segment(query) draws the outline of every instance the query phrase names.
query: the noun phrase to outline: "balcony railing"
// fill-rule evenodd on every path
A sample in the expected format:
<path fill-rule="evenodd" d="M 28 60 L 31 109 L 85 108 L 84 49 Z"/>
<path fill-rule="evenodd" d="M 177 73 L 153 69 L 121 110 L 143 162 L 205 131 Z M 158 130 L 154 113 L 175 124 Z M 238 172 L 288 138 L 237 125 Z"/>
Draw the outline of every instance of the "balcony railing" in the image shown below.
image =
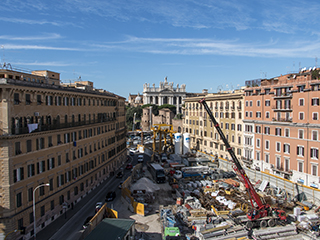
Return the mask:
<path fill-rule="evenodd" d="M 272 118 L 272 121 L 285 122 L 292 122 L 292 118 L 290 117 L 288 118 Z"/>
<path fill-rule="evenodd" d="M 70 128 L 75 127 L 82 126 L 99 123 L 107 122 L 111 122 L 116 121 L 116 118 L 110 118 L 109 116 L 109 118 L 92 121 L 85 121 L 69 123 L 65 123 L 45 124 L 39 124 L 37 129 L 34 130 L 33 133 L 36 132 L 50 131 L 60 129 Z M 14 135 L 28 134 L 29 132 L 29 128 L 27 127 L 23 127 L 15 128 L 17 127 L 12 127 L 11 130 L 11 134 Z"/>
<path fill-rule="evenodd" d="M 275 105 L 271 108 L 275 111 L 292 111 L 293 105 L 285 106 L 277 106 Z"/>
<path fill-rule="evenodd" d="M 278 94 L 276 93 L 273 97 L 278 99 L 283 98 L 292 98 L 292 93 L 284 93 Z"/>

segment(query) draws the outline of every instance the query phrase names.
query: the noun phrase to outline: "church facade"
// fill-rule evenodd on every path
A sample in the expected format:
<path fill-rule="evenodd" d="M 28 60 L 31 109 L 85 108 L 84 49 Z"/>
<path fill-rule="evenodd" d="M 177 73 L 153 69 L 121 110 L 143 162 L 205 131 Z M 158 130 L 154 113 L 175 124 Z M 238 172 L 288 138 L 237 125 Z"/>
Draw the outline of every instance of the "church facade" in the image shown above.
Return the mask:
<path fill-rule="evenodd" d="M 156 87 L 153 83 L 151 88 L 149 83 L 145 83 L 143 87 L 143 103 L 146 104 L 154 104 L 160 106 L 164 104 L 168 104 L 175 105 L 176 107 L 176 113 L 181 113 L 182 104 L 183 104 L 187 94 L 186 91 L 186 85 L 182 84 L 180 88 L 178 83 L 175 88 L 173 85 L 173 82 L 168 82 L 166 77 L 164 82 L 160 82 L 160 83 L 159 87 Z"/>

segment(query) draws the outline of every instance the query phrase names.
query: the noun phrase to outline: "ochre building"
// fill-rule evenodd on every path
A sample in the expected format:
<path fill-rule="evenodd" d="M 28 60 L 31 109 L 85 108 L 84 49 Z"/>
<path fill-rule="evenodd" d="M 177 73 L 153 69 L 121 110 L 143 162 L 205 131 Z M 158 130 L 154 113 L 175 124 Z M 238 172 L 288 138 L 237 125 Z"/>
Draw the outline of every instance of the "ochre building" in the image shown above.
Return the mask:
<path fill-rule="evenodd" d="M 183 133 L 190 133 L 190 148 L 192 148 L 206 152 L 222 158 L 230 159 L 229 154 L 224 144 L 202 104 L 198 103 L 204 96 L 199 97 L 185 98 L 185 106 L 183 109 L 184 116 L 183 123 Z M 223 132 L 238 158 L 242 159 L 243 153 L 243 91 L 239 90 L 235 92 L 228 92 L 212 94 L 207 94 L 205 97 L 207 104 L 220 126 Z"/>
<path fill-rule="evenodd" d="M 25 229 L 24 239 L 30 239 L 34 234 L 33 225 L 36 220 L 37 233 L 44 228 L 67 210 L 71 208 L 95 187 L 115 172 L 126 159 L 125 98 L 116 95 L 101 89 L 94 89 L 92 82 L 76 82 L 68 85 L 60 83 L 60 74 L 49 71 L 34 71 L 30 73 L 19 72 L 0 68 L 0 160 L 1 166 L 0 235 L 4 236 L 15 229 Z M 21 239 L 20 233 L 10 233 L 7 239 Z M 36 219 L 33 218 L 33 193 L 35 193 L 36 213 Z M 42 185 L 49 183 L 49 187 Z"/>

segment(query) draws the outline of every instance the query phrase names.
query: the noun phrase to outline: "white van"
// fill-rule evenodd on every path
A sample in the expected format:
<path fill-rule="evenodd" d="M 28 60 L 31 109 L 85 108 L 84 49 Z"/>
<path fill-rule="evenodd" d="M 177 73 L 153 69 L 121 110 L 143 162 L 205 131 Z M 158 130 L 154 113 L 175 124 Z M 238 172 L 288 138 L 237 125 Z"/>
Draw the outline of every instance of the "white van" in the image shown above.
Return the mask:
<path fill-rule="evenodd" d="M 138 155 L 138 163 L 143 163 L 144 159 L 144 155 Z"/>

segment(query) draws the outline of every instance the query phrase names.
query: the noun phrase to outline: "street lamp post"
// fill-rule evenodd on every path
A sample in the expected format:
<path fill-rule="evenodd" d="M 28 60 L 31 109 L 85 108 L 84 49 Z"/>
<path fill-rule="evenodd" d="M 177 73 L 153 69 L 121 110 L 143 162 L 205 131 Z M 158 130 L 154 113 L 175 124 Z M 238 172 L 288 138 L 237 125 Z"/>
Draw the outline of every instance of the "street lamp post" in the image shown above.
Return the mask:
<path fill-rule="evenodd" d="M 36 187 L 33 191 L 33 212 L 34 228 L 34 240 L 36 240 L 36 221 L 35 206 L 35 193 L 38 188 L 45 186 L 50 186 L 50 184 L 48 183 L 44 184 L 42 184 Z"/>

